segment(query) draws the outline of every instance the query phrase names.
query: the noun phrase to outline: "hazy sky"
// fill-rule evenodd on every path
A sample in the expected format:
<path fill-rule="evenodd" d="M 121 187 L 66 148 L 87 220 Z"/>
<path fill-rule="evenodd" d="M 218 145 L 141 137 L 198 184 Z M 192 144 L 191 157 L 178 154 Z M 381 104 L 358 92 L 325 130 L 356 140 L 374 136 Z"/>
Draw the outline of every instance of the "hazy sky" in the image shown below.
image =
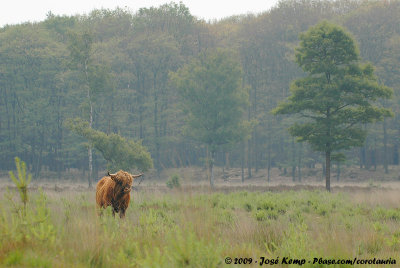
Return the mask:
<path fill-rule="evenodd" d="M 69 0 L 65 1 L 53 0 L 1 0 L 0 9 L 0 27 L 9 24 L 15 24 L 30 21 L 32 22 L 44 20 L 48 11 L 52 11 L 54 15 L 65 15 L 85 14 L 96 8 L 103 8 L 128 7 L 130 10 L 135 11 L 142 7 L 158 6 L 162 4 L 171 2 L 171 0 L 92 0 Z M 193 15 L 207 20 L 212 19 L 218 19 L 232 15 L 251 13 L 257 13 L 268 10 L 278 2 L 278 0 L 181 0 L 190 10 Z M 180 2 L 178 0 L 173 2 Z"/>

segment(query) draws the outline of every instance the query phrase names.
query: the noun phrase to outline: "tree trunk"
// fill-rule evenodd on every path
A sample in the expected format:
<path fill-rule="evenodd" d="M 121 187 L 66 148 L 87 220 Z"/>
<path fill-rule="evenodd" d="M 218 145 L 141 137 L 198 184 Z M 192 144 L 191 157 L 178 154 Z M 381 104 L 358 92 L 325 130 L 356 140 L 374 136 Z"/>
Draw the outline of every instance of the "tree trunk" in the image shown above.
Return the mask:
<path fill-rule="evenodd" d="M 399 165 L 399 155 L 398 150 L 399 152 L 397 141 L 396 141 L 394 145 L 393 152 L 393 165 Z"/>
<path fill-rule="evenodd" d="M 268 182 L 270 182 L 270 178 L 271 162 L 271 144 L 269 144 L 268 147 L 268 160 L 267 164 L 268 162 L 267 166 L 268 164 L 267 171 L 268 169 L 267 178 Z"/>
<path fill-rule="evenodd" d="M 326 175 L 325 173 L 326 177 L 326 189 L 329 193 L 331 191 L 330 186 L 330 174 L 331 158 L 331 153 L 332 152 L 328 151 L 326 153 Z"/>
<path fill-rule="evenodd" d="M 258 146 L 258 139 L 257 124 L 254 128 L 253 132 L 253 136 L 254 138 L 252 144 L 253 142 L 254 164 L 255 168 L 255 172 L 258 173 L 259 166 L 258 165 L 259 158 L 258 151 L 259 153 Z M 256 117 L 258 113 L 257 108 L 257 103 L 258 99 L 257 94 L 257 81 L 256 79 L 254 86 L 254 102 L 253 107 L 254 111 L 253 113 L 253 117 Z M 256 65 L 256 73 L 258 73 L 258 65 Z"/>
<path fill-rule="evenodd" d="M 364 164 L 363 155 L 363 148 L 360 148 L 359 158 L 360 164 L 359 165 L 360 169 L 362 169 Z"/>
<path fill-rule="evenodd" d="M 374 167 L 374 171 L 378 170 L 377 169 L 377 156 L 378 158 L 377 151 L 377 139 L 375 136 L 374 141 L 374 148 L 372 153 L 371 154 L 371 162 L 373 163 L 371 163 Z"/>
<path fill-rule="evenodd" d="M 93 106 L 91 98 L 89 82 L 88 69 L 87 62 L 85 62 L 85 71 L 87 86 L 87 97 L 89 102 L 90 108 L 90 113 L 89 126 L 90 130 L 92 128 L 93 120 Z M 93 165 L 92 146 L 89 141 L 88 154 L 88 187 L 91 188 L 92 186 L 92 179 Z"/>
<path fill-rule="evenodd" d="M 7 133 L 6 131 L 8 138 L 8 152 L 13 151 L 11 147 L 12 147 L 12 143 L 11 141 L 13 140 L 11 136 L 11 116 L 10 114 L 7 96 L 7 90 L 5 87 L 4 92 L 4 102 L 6 110 L 7 126 Z M 6 169 L 10 169 L 11 167 L 10 161 L 7 161 L 8 165 L 5 165 Z M 32 163 L 33 165 L 33 161 L 32 159 Z"/>
<path fill-rule="evenodd" d="M 93 168 L 92 161 L 92 147 L 93 146 L 89 145 L 88 152 L 89 165 L 87 166 L 89 166 L 88 177 L 88 187 L 91 188 L 92 186 L 92 172 Z"/>
<path fill-rule="evenodd" d="M 388 169 L 387 150 L 387 133 L 386 118 L 384 118 L 383 123 L 383 141 L 384 149 L 383 162 L 384 166 L 385 174 L 389 174 Z"/>
<path fill-rule="evenodd" d="M 243 184 L 245 179 L 244 177 L 245 157 L 245 144 L 246 143 L 242 142 L 242 147 L 241 162 L 241 178 Z"/>
<path fill-rule="evenodd" d="M 210 167 L 210 184 L 211 188 L 214 188 L 214 164 L 215 152 L 213 151 L 211 152 Z"/>
<path fill-rule="evenodd" d="M 159 136 L 158 107 L 158 99 L 157 78 L 157 72 L 153 72 L 153 78 L 154 102 L 154 129 L 155 149 L 155 169 L 156 167 L 158 178 L 160 175 L 161 170 L 160 165 L 160 151 Z"/>
<path fill-rule="evenodd" d="M 302 143 L 299 143 L 298 158 L 298 180 L 300 183 L 302 179 L 301 168 L 302 162 L 301 164 L 302 152 Z"/>
<path fill-rule="evenodd" d="M 206 158 L 205 163 L 205 168 L 207 171 L 207 180 L 211 181 L 210 180 L 210 158 L 208 146 L 206 146 L 206 155 L 205 160 Z"/>
<path fill-rule="evenodd" d="M 91 188 L 92 186 L 92 182 L 93 164 L 92 146 L 89 141 L 88 154 L 88 187 Z M 91 100 L 90 103 L 90 116 L 89 127 L 92 128 L 93 118 L 93 108 Z M 89 97 L 90 99 L 90 95 L 88 95 Z M 89 90 L 88 91 L 89 93 Z"/>
<path fill-rule="evenodd" d="M 296 180 L 295 173 L 296 169 L 296 165 L 295 161 L 296 163 L 295 152 L 296 154 L 295 149 L 295 145 L 294 138 L 292 138 L 291 146 L 292 148 L 292 164 L 291 162 L 292 166 L 292 181 L 295 182 Z"/>
<path fill-rule="evenodd" d="M 247 162 L 248 174 L 248 178 L 252 178 L 252 163 L 251 159 L 252 161 L 251 152 L 251 140 L 250 138 L 248 142 L 247 157 Z"/>
<path fill-rule="evenodd" d="M 337 175 L 336 178 L 338 183 L 340 179 L 340 173 L 341 171 L 340 166 L 340 162 L 337 162 Z"/>
<path fill-rule="evenodd" d="M 230 161 L 229 156 L 230 156 L 229 152 L 226 152 L 225 155 L 225 165 L 227 170 L 231 169 L 230 168 Z"/>

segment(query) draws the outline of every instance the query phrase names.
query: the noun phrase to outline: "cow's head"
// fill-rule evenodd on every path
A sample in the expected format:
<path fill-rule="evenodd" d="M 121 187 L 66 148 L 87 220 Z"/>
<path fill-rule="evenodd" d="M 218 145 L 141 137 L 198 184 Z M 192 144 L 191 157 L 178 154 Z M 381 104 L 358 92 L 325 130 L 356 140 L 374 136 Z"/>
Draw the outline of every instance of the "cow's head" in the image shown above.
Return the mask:
<path fill-rule="evenodd" d="M 133 175 L 127 172 L 121 170 L 116 173 L 112 174 L 111 175 L 108 171 L 108 176 L 114 181 L 121 190 L 127 193 L 131 191 L 132 186 L 133 182 L 134 179 L 139 177 L 143 175 L 144 174 Z"/>

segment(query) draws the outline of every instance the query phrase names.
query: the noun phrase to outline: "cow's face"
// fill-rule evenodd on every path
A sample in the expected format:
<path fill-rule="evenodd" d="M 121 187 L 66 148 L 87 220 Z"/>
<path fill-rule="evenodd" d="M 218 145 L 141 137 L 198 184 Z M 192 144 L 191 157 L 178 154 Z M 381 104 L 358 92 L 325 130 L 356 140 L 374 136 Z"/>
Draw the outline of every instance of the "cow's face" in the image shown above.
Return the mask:
<path fill-rule="evenodd" d="M 131 190 L 133 182 L 133 178 L 137 177 L 135 176 L 137 175 L 132 175 L 127 172 L 120 170 L 120 171 L 114 174 L 109 174 L 112 180 L 116 182 L 116 186 L 120 192 L 129 193 Z"/>

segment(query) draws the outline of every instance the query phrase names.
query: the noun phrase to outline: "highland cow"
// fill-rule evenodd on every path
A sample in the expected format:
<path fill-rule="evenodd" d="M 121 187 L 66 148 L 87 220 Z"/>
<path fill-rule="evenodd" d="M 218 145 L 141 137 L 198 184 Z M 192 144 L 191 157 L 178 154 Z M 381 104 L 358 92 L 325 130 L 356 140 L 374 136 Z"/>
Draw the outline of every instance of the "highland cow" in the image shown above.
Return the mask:
<path fill-rule="evenodd" d="M 130 200 L 130 193 L 132 186 L 133 180 L 138 177 L 142 176 L 143 174 L 136 175 L 132 175 L 127 172 L 121 170 L 114 174 L 108 173 L 108 176 L 103 177 L 98 183 L 96 189 L 96 202 L 101 216 L 102 212 L 102 208 L 105 208 L 109 206 L 112 206 L 113 217 L 115 213 L 119 213 L 121 219 L 125 216 L 126 209 L 128 208 Z"/>

